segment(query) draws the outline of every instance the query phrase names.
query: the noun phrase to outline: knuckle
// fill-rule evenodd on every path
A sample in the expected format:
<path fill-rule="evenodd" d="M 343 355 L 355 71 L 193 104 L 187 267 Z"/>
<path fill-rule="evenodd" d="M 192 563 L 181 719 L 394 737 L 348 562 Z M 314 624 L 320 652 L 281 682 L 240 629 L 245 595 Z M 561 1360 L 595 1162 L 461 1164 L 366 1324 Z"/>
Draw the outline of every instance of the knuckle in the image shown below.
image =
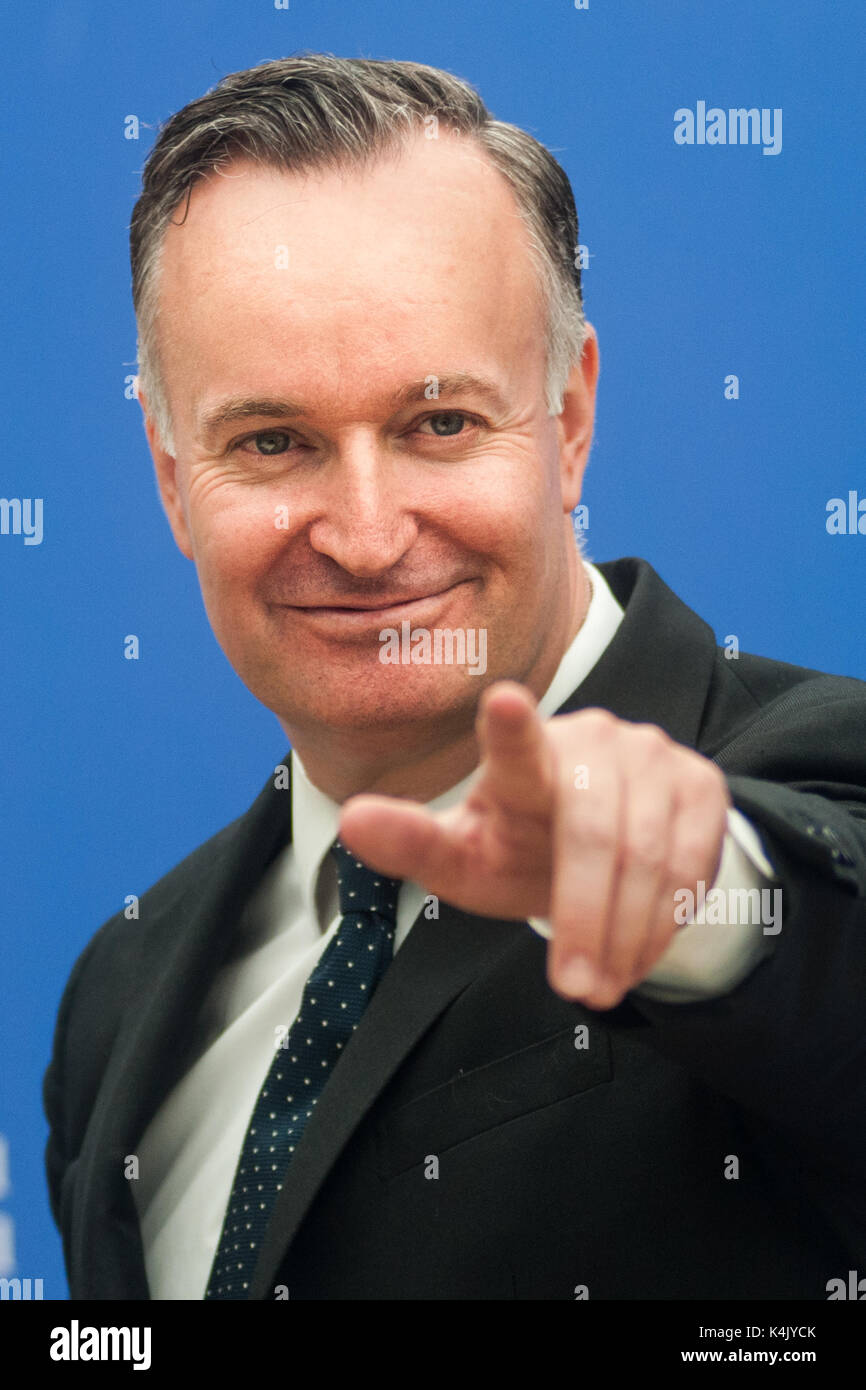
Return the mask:
<path fill-rule="evenodd" d="M 646 827 L 632 832 L 623 845 L 620 858 L 622 867 L 626 870 L 642 870 L 657 874 L 664 867 L 666 860 L 665 848 L 660 841 L 654 827 Z"/>
<path fill-rule="evenodd" d="M 665 732 L 659 726 L 648 723 L 642 723 L 631 726 L 631 739 L 649 754 L 656 756 L 667 751 L 673 747 L 673 742 Z"/>
<path fill-rule="evenodd" d="M 589 942 L 601 935 L 604 922 L 604 904 L 593 891 L 577 891 L 566 904 L 558 905 L 552 919 L 553 939 L 565 949 L 570 950 L 577 947 L 582 942 Z"/>
<path fill-rule="evenodd" d="M 716 764 L 698 755 L 691 760 L 687 788 L 694 800 L 701 801 L 716 801 L 722 791 L 727 799 L 727 785 L 725 775 Z"/>
<path fill-rule="evenodd" d="M 619 722 L 614 715 L 605 709 L 593 707 L 582 711 L 579 716 L 584 730 L 589 734 L 595 737 L 604 737 L 610 735 Z"/>
<path fill-rule="evenodd" d="M 709 849 L 709 840 L 703 836 L 692 835 L 681 840 L 671 859 L 668 879 L 678 888 L 691 887 L 707 857 Z"/>
<path fill-rule="evenodd" d="M 579 847 L 581 852 L 586 852 L 591 855 L 596 855 L 610 852 L 615 842 L 615 827 L 599 817 L 588 815 L 580 818 L 575 828 L 575 844 Z"/>

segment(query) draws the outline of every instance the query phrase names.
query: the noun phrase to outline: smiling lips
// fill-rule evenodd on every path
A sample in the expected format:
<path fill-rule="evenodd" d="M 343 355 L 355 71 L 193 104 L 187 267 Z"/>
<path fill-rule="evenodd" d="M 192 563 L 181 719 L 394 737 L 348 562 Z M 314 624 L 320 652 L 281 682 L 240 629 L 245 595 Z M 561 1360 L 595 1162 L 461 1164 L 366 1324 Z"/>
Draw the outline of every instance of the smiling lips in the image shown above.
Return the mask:
<path fill-rule="evenodd" d="M 468 581 L 459 581 L 440 590 L 413 595 L 394 596 L 372 603 L 366 599 L 346 600 L 342 603 L 305 605 L 282 604 L 281 607 L 302 615 L 312 623 L 334 633 L 366 630 L 373 626 L 389 626 L 409 618 L 417 618 L 419 622 L 428 622 L 435 617 L 449 595 Z"/>
<path fill-rule="evenodd" d="M 360 600 L 334 604 L 284 605 L 305 613 L 331 613 L 340 614 L 363 613 L 380 613 L 441 597 L 458 585 L 454 584 L 443 589 L 413 595 L 390 598 L 371 603 Z"/>
<path fill-rule="evenodd" d="M 309 612 L 379 612 L 437 596 L 437 594 L 426 594 L 407 598 L 393 599 L 386 602 L 371 604 L 364 604 L 360 603 L 339 605 L 331 605 L 325 604 L 319 605 L 299 606 L 300 611 Z"/>

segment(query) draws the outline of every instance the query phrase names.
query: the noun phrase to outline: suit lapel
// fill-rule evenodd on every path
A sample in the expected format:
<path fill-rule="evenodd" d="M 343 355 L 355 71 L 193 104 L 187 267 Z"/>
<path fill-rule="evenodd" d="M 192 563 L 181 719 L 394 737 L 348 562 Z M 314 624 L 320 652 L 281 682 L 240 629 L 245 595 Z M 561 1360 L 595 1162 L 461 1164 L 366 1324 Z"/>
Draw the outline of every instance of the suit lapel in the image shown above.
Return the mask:
<path fill-rule="evenodd" d="M 614 638 L 592 670 L 557 713 L 566 713 L 590 707 L 602 707 L 628 721 L 656 724 L 683 746 L 696 748 L 716 657 L 716 639 L 710 626 L 677 597 L 647 562 L 636 557 L 596 565 L 626 612 Z"/>
<path fill-rule="evenodd" d="M 128 933 L 142 932 L 145 945 L 135 967 L 144 987 L 120 1026 L 82 1147 L 78 1180 L 82 1192 L 74 1207 L 71 1268 L 80 1272 L 76 1297 L 116 1299 L 119 1282 L 125 1298 L 149 1298 L 138 1220 L 130 1182 L 124 1175 L 125 1156 L 132 1154 L 149 1120 L 186 1068 L 188 1043 L 202 1002 L 231 942 L 241 913 L 251 892 L 290 835 L 290 791 L 276 789 L 271 781 L 246 814 L 196 851 L 193 862 L 161 882 L 154 906 L 144 901 L 147 920 L 125 924 Z M 92 1241 L 92 1231 L 100 1230 L 100 1241 Z"/>

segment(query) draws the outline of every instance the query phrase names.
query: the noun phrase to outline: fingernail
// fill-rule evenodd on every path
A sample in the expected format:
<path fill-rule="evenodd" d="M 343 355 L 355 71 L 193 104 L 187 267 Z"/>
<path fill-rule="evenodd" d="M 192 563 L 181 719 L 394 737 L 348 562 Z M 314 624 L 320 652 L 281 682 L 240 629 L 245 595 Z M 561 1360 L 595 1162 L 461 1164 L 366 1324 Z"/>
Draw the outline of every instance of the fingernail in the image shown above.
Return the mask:
<path fill-rule="evenodd" d="M 567 960 L 558 973 L 558 977 L 561 989 L 566 992 L 578 996 L 583 996 L 592 992 L 598 986 L 599 978 L 594 968 L 586 958 L 579 956 L 574 956 Z"/>

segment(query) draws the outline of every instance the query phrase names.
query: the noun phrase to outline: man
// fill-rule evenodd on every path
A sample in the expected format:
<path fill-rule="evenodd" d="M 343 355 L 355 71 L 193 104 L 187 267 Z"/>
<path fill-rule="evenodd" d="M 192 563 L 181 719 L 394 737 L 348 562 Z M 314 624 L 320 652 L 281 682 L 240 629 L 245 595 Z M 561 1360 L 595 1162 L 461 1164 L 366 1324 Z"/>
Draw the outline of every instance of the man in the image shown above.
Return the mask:
<path fill-rule="evenodd" d="M 149 159 L 131 230 L 142 409 L 163 503 L 179 549 L 195 562 L 210 623 L 235 670 L 279 720 L 293 747 L 252 807 L 144 894 L 137 923 L 111 918 L 79 958 L 64 996 L 46 1085 L 49 1183 L 74 1297 L 120 1299 L 826 1298 L 829 1281 L 866 1262 L 866 1028 L 862 1006 L 866 944 L 866 686 L 749 655 L 728 663 L 707 628 L 640 559 L 591 566 L 580 554 L 571 522 L 591 444 L 599 356 L 572 260 L 578 222 L 565 173 L 529 135 L 493 120 L 465 83 L 423 66 L 303 55 L 231 76 L 168 121 Z"/>

